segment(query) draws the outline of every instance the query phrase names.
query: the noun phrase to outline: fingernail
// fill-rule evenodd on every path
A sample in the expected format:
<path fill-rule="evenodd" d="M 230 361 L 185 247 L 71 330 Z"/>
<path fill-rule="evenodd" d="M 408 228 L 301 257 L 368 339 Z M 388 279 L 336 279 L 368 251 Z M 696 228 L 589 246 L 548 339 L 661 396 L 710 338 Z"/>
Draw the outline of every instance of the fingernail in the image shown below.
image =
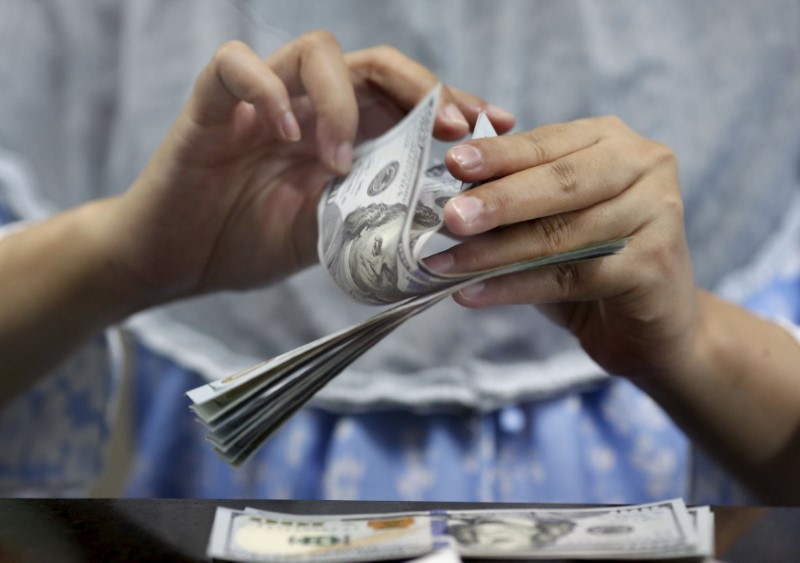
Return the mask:
<path fill-rule="evenodd" d="M 482 161 L 482 156 L 479 150 L 473 146 L 469 145 L 460 145 L 450 149 L 451 156 L 459 165 L 464 170 L 473 170 L 479 167 Z"/>
<path fill-rule="evenodd" d="M 448 204 L 452 205 L 455 211 L 465 224 L 470 224 L 476 221 L 480 216 L 483 210 L 483 204 L 481 200 L 477 198 L 469 196 L 460 196 L 452 199 Z"/>
<path fill-rule="evenodd" d="M 336 171 L 342 174 L 349 172 L 352 165 L 352 145 L 349 143 L 342 143 L 337 148 L 334 157 L 333 167 Z"/>
<path fill-rule="evenodd" d="M 512 121 L 516 119 L 513 113 L 503 108 L 490 104 L 486 109 L 486 113 L 491 116 L 499 119 L 508 120 L 512 120 Z"/>
<path fill-rule="evenodd" d="M 459 127 L 469 129 L 469 124 L 461 112 L 456 105 L 451 103 L 445 106 L 442 111 L 442 115 L 448 122 Z"/>
<path fill-rule="evenodd" d="M 284 138 L 289 141 L 295 142 L 301 140 L 301 131 L 298 123 L 294 115 L 291 111 L 287 111 L 282 115 L 280 123 L 281 131 Z"/>
<path fill-rule="evenodd" d="M 450 271 L 454 263 L 454 256 L 449 252 L 444 252 L 425 258 L 425 264 L 431 271 L 442 273 L 446 273 Z"/>
<path fill-rule="evenodd" d="M 470 285 L 459 291 L 459 294 L 466 299 L 472 299 L 476 297 L 482 293 L 485 288 L 484 282 L 480 282 Z"/>

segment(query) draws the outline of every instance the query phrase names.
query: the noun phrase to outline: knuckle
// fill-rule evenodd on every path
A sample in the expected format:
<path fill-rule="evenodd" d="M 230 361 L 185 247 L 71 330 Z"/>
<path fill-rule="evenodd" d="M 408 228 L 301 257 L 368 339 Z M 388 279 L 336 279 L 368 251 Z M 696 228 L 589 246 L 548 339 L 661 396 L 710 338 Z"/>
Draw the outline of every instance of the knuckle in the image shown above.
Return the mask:
<path fill-rule="evenodd" d="M 652 140 L 649 144 L 649 149 L 650 157 L 655 163 L 673 168 L 677 168 L 677 158 L 673 150 L 667 145 Z"/>
<path fill-rule="evenodd" d="M 566 264 L 553 267 L 552 280 L 558 292 L 564 299 L 574 294 L 575 290 L 579 284 L 579 270 L 576 264 Z"/>
<path fill-rule="evenodd" d="M 326 30 L 316 29 L 305 33 L 298 39 L 303 46 L 313 49 L 322 49 L 326 50 L 332 48 L 340 49 L 340 45 L 338 40 L 334 34 Z"/>
<path fill-rule="evenodd" d="M 623 119 L 616 115 L 608 114 L 596 118 L 596 122 L 603 128 L 610 131 L 626 130 L 630 128 Z"/>
<path fill-rule="evenodd" d="M 662 196 L 661 201 L 661 205 L 660 215 L 671 220 L 671 222 L 683 228 L 685 217 L 685 204 L 679 193 L 671 192 Z"/>
<path fill-rule="evenodd" d="M 521 135 L 521 137 L 527 143 L 526 151 L 531 154 L 536 162 L 543 163 L 548 162 L 552 160 L 552 156 L 542 138 L 534 132 L 529 132 Z"/>
<path fill-rule="evenodd" d="M 567 195 L 572 195 L 578 190 L 579 184 L 579 173 L 574 164 L 570 161 L 566 159 L 559 159 L 548 164 L 551 174 L 555 181 L 557 189 L 561 192 Z"/>
<path fill-rule="evenodd" d="M 555 252 L 562 247 L 565 241 L 569 239 L 571 228 L 570 224 L 563 215 L 554 215 L 543 217 L 529 223 L 532 229 L 531 236 L 536 247 L 544 247 L 546 252 L 550 253 Z"/>
<path fill-rule="evenodd" d="M 640 275 L 644 276 L 643 284 L 647 285 L 656 285 L 664 282 L 664 280 L 670 280 L 674 278 L 677 267 L 677 259 L 678 249 L 677 244 L 665 244 L 653 248 L 649 251 L 647 258 L 648 267 L 642 269 Z"/>
<path fill-rule="evenodd" d="M 405 58 L 399 50 L 387 44 L 379 44 L 355 53 L 356 56 L 350 58 L 352 69 L 356 71 L 369 81 L 379 82 L 381 77 L 390 73 L 395 69 L 403 64 Z"/>
<path fill-rule="evenodd" d="M 371 49 L 376 58 L 381 59 L 388 61 L 393 61 L 402 56 L 400 51 L 394 47 L 390 45 L 386 44 L 381 44 L 375 46 Z"/>
<path fill-rule="evenodd" d="M 232 58 L 237 56 L 243 52 L 249 49 L 241 40 L 232 40 L 225 43 L 218 48 L 214 54 L 213 58 L 213 62 L 217 64 L 224 64 Z"/>
<path fill-rule="evenodd" d="M 515 197 L 511 195 L 509 190 L 498 189 L 489 191 L 483 196 L 483 206 L 486 213 L 493 218 L 493 223 L 496 225 L 506 224 L 508 216 L 512 214 L 515 206 L 518 206 L 519 204 Z"/>

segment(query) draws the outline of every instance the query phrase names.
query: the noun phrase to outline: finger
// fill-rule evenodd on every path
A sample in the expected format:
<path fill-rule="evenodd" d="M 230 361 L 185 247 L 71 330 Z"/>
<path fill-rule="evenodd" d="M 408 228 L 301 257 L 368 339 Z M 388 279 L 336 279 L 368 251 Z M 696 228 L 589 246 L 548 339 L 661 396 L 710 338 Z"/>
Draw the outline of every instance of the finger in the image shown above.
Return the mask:
<path fill-rule="evenodd" d="M 477 236 L 467 238 L 465 242 L 450 249 L 454 256 L 454 271 L 463 272 L 481 270 L 540 256 L 577 248 L 604 240 L 638 237 L 650 224 L 661 223 L 672 225 L 670 235 L 680 237 L 683 230 L 683 205 L 675 176 L 665 170 L 655 170 L 644 176 L 641 181 L 612 200 L 607 200 L 587 208 L 562 214 L 552 215 L 499 228 Z"/>
<path fill-rule="evenodd" d="M 632 137 L 599 142 L 551 161 L 513 173 L 482 185 L 449 201 L 445 209 L 445 222 L 452 232 L 464 235 L 479 233 L 500 226 L 581 209 L 615 197 L 635 183 L 646 170 L 662 160 L 667 163 L 667 151 L 660 151 L 655 144 Z"/>
<path fill-rule="evenodd" d="M 484 99 L 452 86 L 445 86 L 440 97 L 440 103 L 434 128 L 434 136 L 445 141 L 455 141 L 465 136 L 475 124 L 480 114 L 485 113 L 497 132 L 501 134 L 512 128 L 515 122 L 515 117 L 510 112 L 490 104 Z"/>
<path fill-rule="evenodd" d="M 238 41 L 232 41 L 219 48 L 212 59 L 199 76 L 187 109 L 189 117 L 199 124 L 210 127 L 229 121 L 242 101 L 252 105 L 278 133 L 276 136 L 286 141 L 295 141 L 300 139 L 300 129 L 292 110 L 287 90 L 282 82 L 247 45 Z"/>
<path fill-rule="evenodd" d="M 683 237 L 666 238 L 671 232 L 664 223 L 653 223 L 648 227 L 649 233 L 635 235 L 619 254 L 596 259 L 493 278 L 469 287 L 454 295 L 455 300 L 461 305 L 478 308 L 510 304 L 547 304 L 570 303 L 615 299 L 618 306 L 623 306 L 626 299 L 634 300 L 642 292 L 649 292 L 658 287 L 666 288 L 661 293 L 666 296 L 673 294 L 681 289 L 682 272 L 692 272 L 685 241 Z"/>
<path fill-rule="evenodd" d="M 379 46 L 347 54 L 345 58 L 354 75 L 374 88 L 379 90 L 401 109 L 409 111 L 433 89 L 440 80 L 434 73 L 424 66 L 410 59 L 394 48 L 387 46 Z M 513 126 L 514 118 L 512 114 L 498 107 L 490 105 L 483 99 L 456 88 L 445 86 L 442 91 L 434 128 L 434 136 L 442 140 L 456 140 L 464 137 L 474 125 L 479 113 L 484 110 L 499 132 L 505 132 Z"/>
<path fill-rule="evenodd" d="M 463 273 L 485 270 L 537 257 L 577 248 L 603 240 L 620 239 L 636 235 L 641 228 L 654 218 L 651 214 L 656 206 L 648 205 L 642 210 L 643 200 L 647 197 L 632 190 L 612 202 L 604 202 L 587 209 L 530 220 L 495 229 L 477 236 L 470 237 L 443 253 L 448 257 L 437 256 L 438 265 L 432 266 L 434 270 L 444 273 Z"/>
<path fill-rule="evenodd" d="M 358 108 L 350 75 L 338 42 L 332 34 L 321 30 L 305 34 L 275 52 L 267 61 L 271 69 L 283 80 L 291 94 L 298 95 L 307 94 L 317 114 L 317 138 L 322 162 L 336 173 L 343 174 L 348 172 L 352 164 L 352 148 L 358 126 Z"/>
<path fill-rule="evenodd" d="M 552 268 L 488 280 L 483 286 L 469 288 L 457 299 L 460 303 L 475 307 L 515 303 L 545 303 L 599 299 L 615 296 L 632 287 L 652 286 L 659 281 L 673 279 L 675 264 L 685 268 L 688 255 L 683 228 L 683 206 L 678 191 L 667 189 L 660 197 L 654 193 L 662 190 L 656 177 L 646 193 L 626 192 L 612 204 L 606 201 L 592 209 L 572 213 L 557 219 L 540 220 L 501 229 L 477 237 L 450 249 L 448 260 L 436 257 L 442 262 L 451 264 L 450 271 L 474 271 L 582 246 L 604 239 L 630 238 L 629 244 L 621 254 L 625 258 L 613 261 L 620 270 L 608 270 L 599 265 L 606 259 Z M 643 209 L 642 202 L 651 202 Z"/>
<path fill-rule="evenodd" d="M 450 172 L 463 181 L 482 181 L 490 178 L 503 176 L 552 161 L 597 143 L 601 138 L 601 131 L 590 118 L 563 124 L 552 124 L 514 135 L 473 140 L 450 148 L 444 156 Z"/>
<path fill-rule="evenodd" d="M 619 272 L 624 272 L 627 267 L 619 265 L 623 260 L 630 263 L 631 258 L 636 252 L 632 240 L 620 255 L 614 255 L 583 262 L 554 266 L 535 271 L 512 274 L 489 279 L 467 287 L 453 295 L 454 300 L 461 305 L 473 308 L 482 308 L 512 304 L 543 304 L 586 301 L 604 299 L 617 295 L 619 291 Z M 630 277 L 624 283 L 630 282 Z"/>
<path fill-rule="evenodd" d="M 385 45 L 352 52 L 346 55 L 347 64 L 358 81 L 362 81 L 383 94 L 404 111 L 411 111 L 439 82 L 438 77 L 424 66 L 408 58 L 395 48 Z M 454 94 L 446 86 L 442 91 L 433 134 L 440 138 L 451 140 L 462 138 L 470 131 L 470 125 L 461 110 Z"/>
<path fill-rule="evenodd" d="M 474 125 L 480 113 L 485 113 L 499 135 L 507 132 L 515 126 L 516 119 L 513 113 L 498 106 L 489 103 L 485 100 L 458 88 L 449 85 L 449 90 L 453 95 L 460 111 L 472 125 Z"/>

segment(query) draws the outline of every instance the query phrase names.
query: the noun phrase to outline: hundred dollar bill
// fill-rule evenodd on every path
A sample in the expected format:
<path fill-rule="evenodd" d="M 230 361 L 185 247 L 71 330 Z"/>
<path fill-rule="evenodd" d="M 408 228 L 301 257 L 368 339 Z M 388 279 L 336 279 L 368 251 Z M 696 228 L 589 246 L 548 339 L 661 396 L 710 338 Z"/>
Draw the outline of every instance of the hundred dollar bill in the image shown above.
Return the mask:
<path fill-rule="evenodd" d="M 351 173 L 330 183 L 322 197 L 318 214 L 320 259 L 341 289 L 356 300 L 371 303 L 391 303 L 430 287 L 418 287 L 414 278 L 416 263 L 412 250 L 413 239 L 429 234 L 442 221 L 433 209 L 423 204 L 418 205 L 420 185 L 423 180 L 432 141 L 432 132 L 441 85 L 437 85 L 401 122 L 381 137 L 361 145 L 355 150 Z"/>
<path fill-rule="evenodd" d="M 537 559 L 546 558 L 599 559 L 667 559 L 706 555 L 707 544 L 699 542 L 699 534 L 681 498 L 666 501 L 644 505 L 579 509 L 470 511 L 448 512 L 445 533 L 453 538 L 460 555 L 471 558 Z"/>
<path fill-rule="evenodd" d="M 405 118 L 386 134 L 357 148 L 351 173 L 328 184 L 318 209 L 319 238 L 318 243 L 319 258 L 339 287 L 357 301 L 375 304 L 391 303 L 443 287 L 474 274 L 444 275 L 428 270 L 420 259 L 425 242 L 443 225 L 443 208 L 452 196 L 470 187 L 451 176 L 443 164 L 429 162 L 433 126 L 441 88 L 439 84 Z M 496 133 L 485 114 L 480 114 L 472 138 L 496 137 Z"/>
<path fill-rule="evenodd" d="M 431 519 L 427 514 L 411 514 L 363 516 L 313 517 L 249 510 L 244 511 L 218 507 L 216 512 L 207 552 L 208 557 L 229 561 L 299 561 L 342 562 L 373 561 L 411 558 L 431 552 L 434 548 Z"/>
<path fill-rule="evenodd" d="M 265 559 L 277 561 L 355 561 L 413 557 L 439 550 L 467 558 L 502 560 L 517 559 L 535 560 L 550 559 L 615 559 L 658 560 L 711 557 L 713 553 L 713 524 L 708 507 L 687 508 L 680 498 L 650 504 L 589 508 L 445 510 L 378 514 L 307 516 L 262 511 L 250 508 L 241 511 L 218 507 L 209 542 L 208 555 L 234 561 Z"/>

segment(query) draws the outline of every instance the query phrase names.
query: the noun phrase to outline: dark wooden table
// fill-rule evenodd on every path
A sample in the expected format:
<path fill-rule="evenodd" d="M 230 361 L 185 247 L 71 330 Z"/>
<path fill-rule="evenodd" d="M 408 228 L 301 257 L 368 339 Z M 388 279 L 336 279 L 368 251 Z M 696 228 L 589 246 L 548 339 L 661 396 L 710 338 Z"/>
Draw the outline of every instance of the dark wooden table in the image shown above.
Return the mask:
<path fill-rule="evenodd" d="M 337 501 L 109 499 L 0 499 L 0 562 L 70 562 L 168 561 L 173 562 L 206 561 L 205 551 L 216 506 L 222 505 L 237 508 L 248 506 L 275 511 L 306 514 L 365 513 L 426 510 L 432 508 L 484 508 L 493 507 L 514 508 L 544 506 L 531 504 L 480 505 L 467 503 L 373 502 Z M 734 562 L 800 562 L 800 508 L 742 507 L 712 507 L 715 514 L 717 555 L 718 560 Z"/>

